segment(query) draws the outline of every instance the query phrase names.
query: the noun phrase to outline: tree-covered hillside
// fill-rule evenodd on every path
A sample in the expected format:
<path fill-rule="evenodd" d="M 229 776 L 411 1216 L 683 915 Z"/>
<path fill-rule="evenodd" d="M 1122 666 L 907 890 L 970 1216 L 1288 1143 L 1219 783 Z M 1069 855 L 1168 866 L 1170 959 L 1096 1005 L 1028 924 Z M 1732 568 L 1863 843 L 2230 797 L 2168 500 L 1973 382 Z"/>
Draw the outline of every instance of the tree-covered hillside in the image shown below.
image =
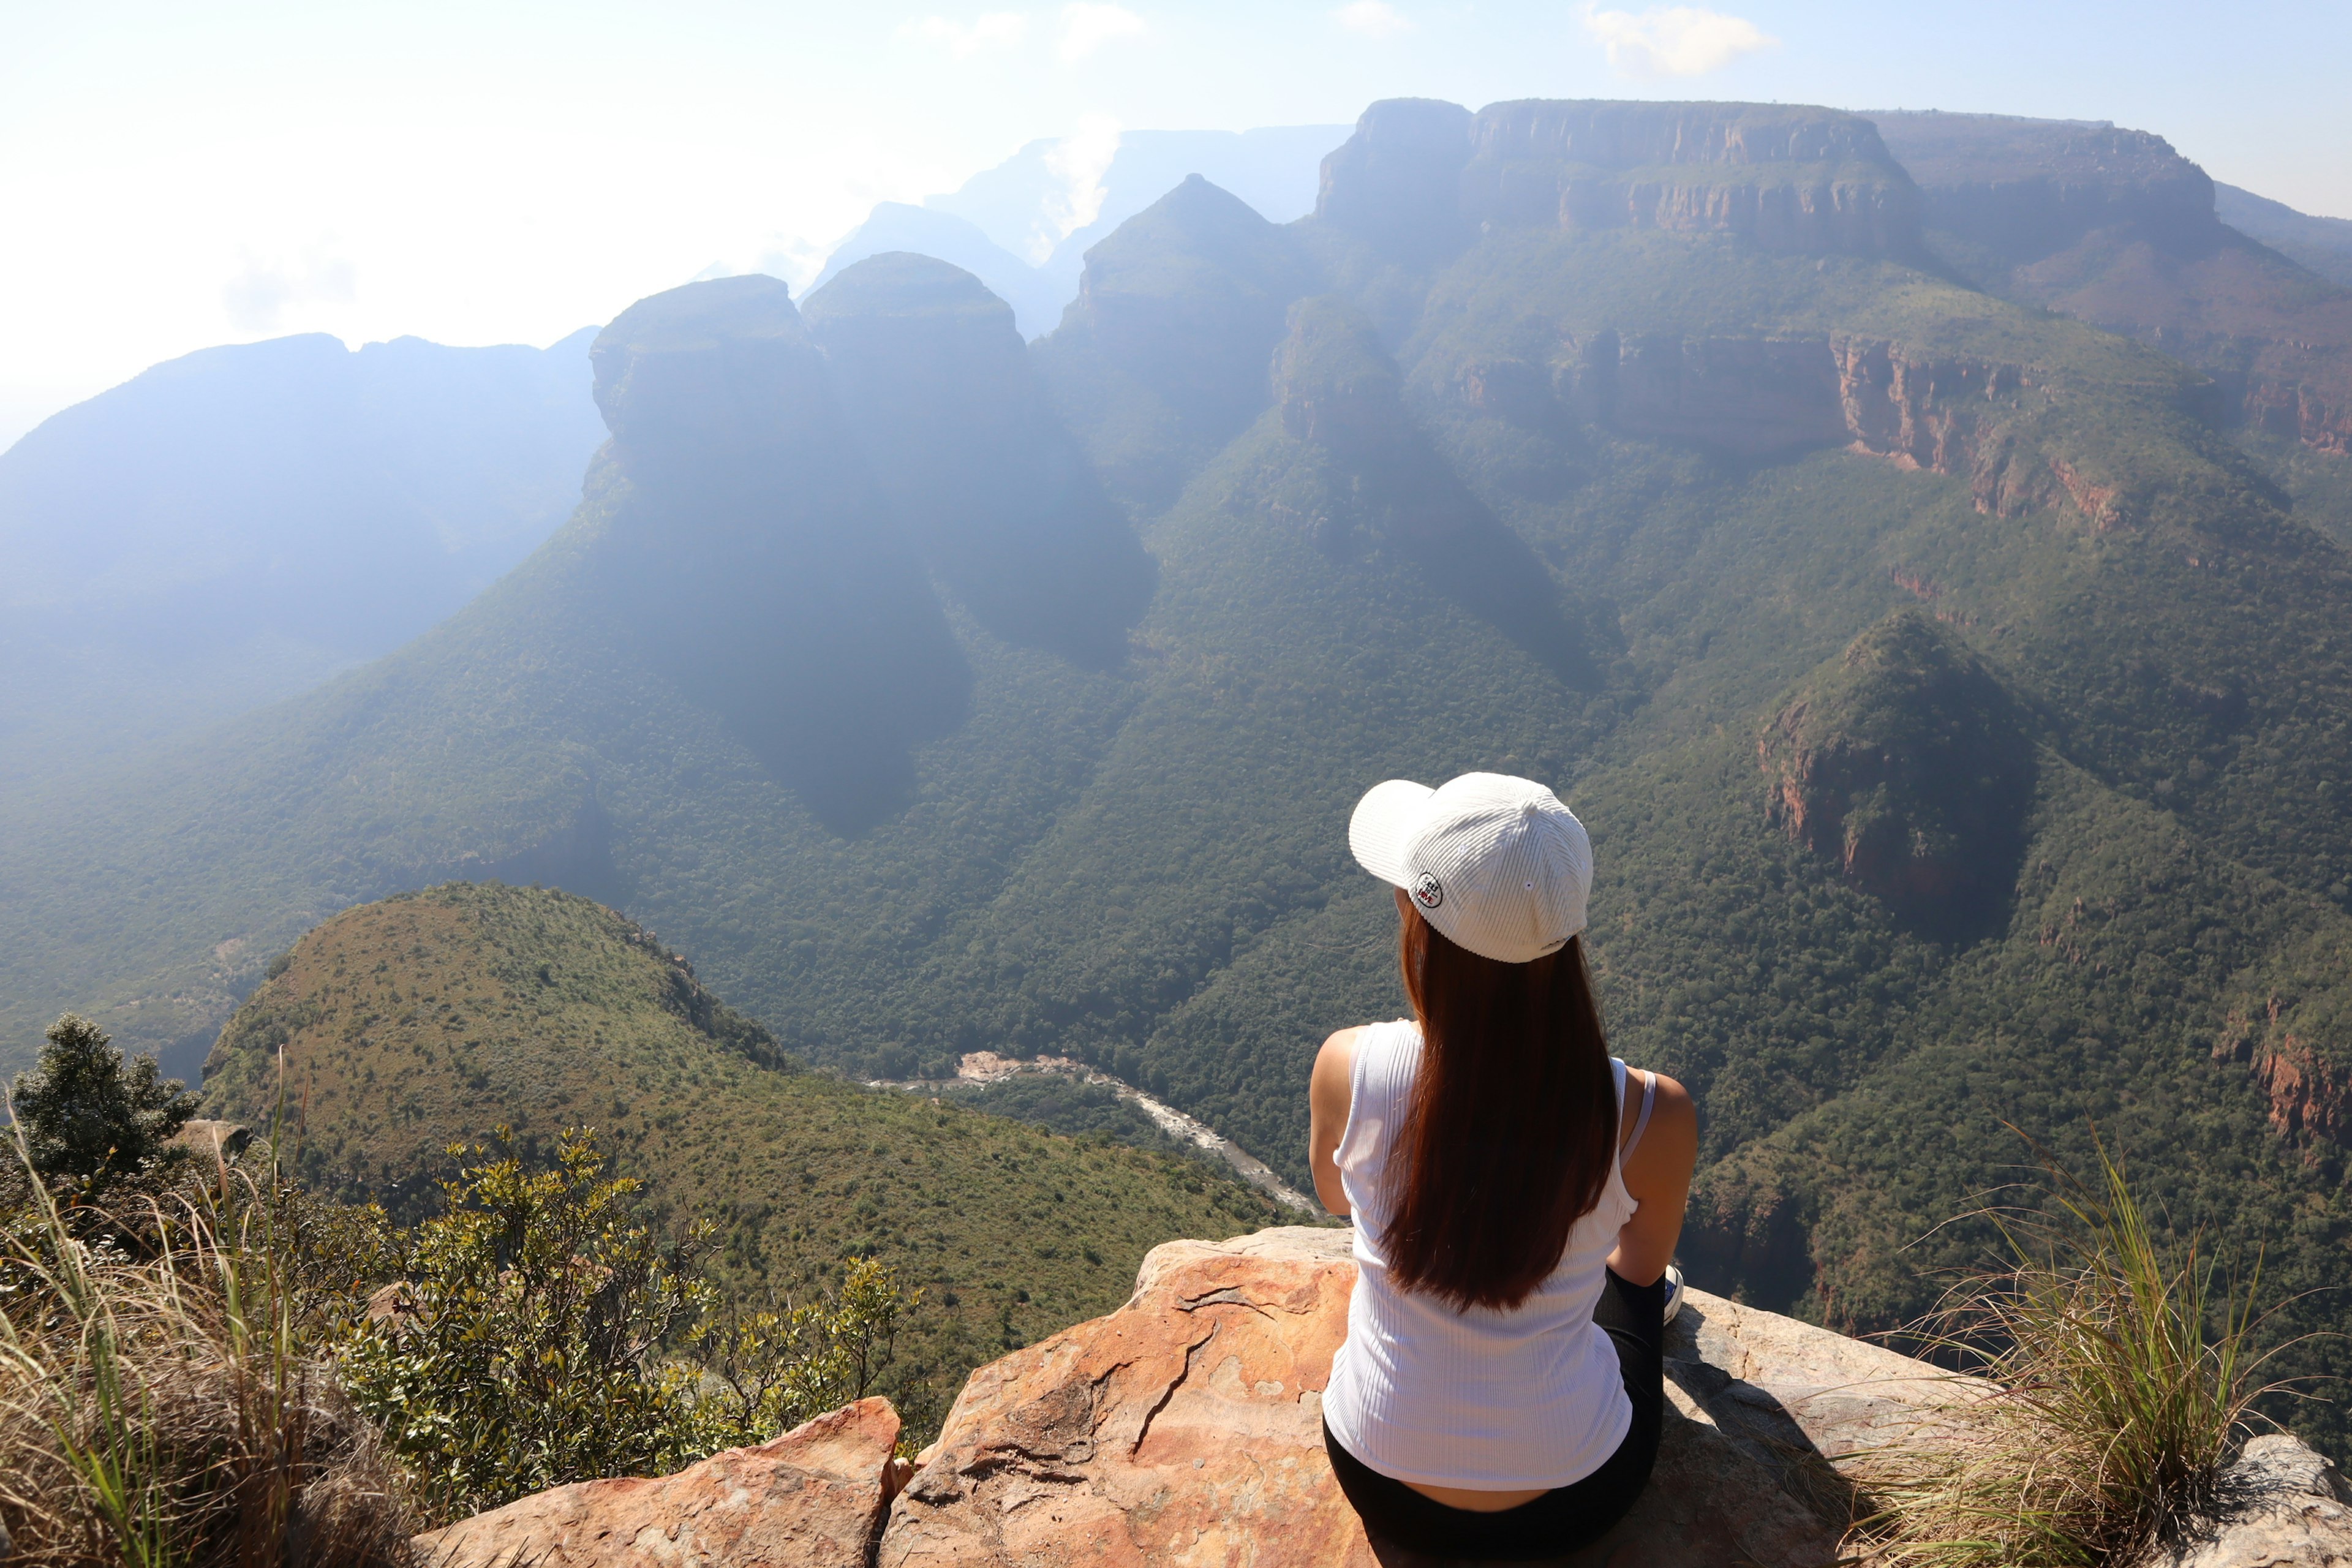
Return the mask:
<path fill-rule="evenodd" d="M 1788 107 L 1379 104 L 1329 164 L 1318 216 L 1276 227 L 1204 184 L 1186 185 L 1102 244 L 1064 328 L 1013 363 L 1010 314 L 936 269 L 878 257 L 845 270 L 800 313 L 770 281 L 701 283 L 640 303 L 598 342 L 599 396 L 614 437 L 572 524 L 469 609 L 386 660 L 0 834 L 0 929 L 14 1043 L 68 1003 L 131 1039 L 205 1041 L 262 957 L 332 909 L 459 875 L 555 882 L 651 920 L 796 1058 L 896 1078 L 937 1072 L 967 1049 L 1072 1052 L 1152 1088 L 1303 1183 L 1306 1064 L 1330 1028 L 1398 1011 L 1388 899 L 1346 857 L 1347 812 L 1371 783 L 1496 767 L 1551 781 L 1592 826 L 1599 863 L 1591 946 L 1620 1048 L 1688 1082 L 1704 1119 L 1696 1276 L 1857 1326 L 1886 1326 L 1934 1299 L 1922 1236 L 2016 1173 L 2029 1136 L 2079 1162 L 2094 1117 L 2174 1214 L 2315 1288 L 2348 1285 L 2347 921 L 2352 903 L 2352 573 L 2324 517 L 2340 458 L 2231 428 L 2210 378 L 2153 347 L 1971 288 L 1933 256 L 1916 185 L 1863 119 Z M 2338 1309 L 2321 1294 L 2282 1321 L 2308 1328 Z"/>
<path fill-rule="evenodd" d="M 294 944 L 225 1029 L 207 1066 L 206 1113 L 283 1130 L 306 1185 L 341 1196 L 385 1198 L 397 1212 L 430 1210 L 435 1179 L 455 1173 L 449 1145 L 488 1142 L 504 1126 L 525 1152 L 544 1159 L 569 1128 L 590 1127 L 663 1223 L 716 1222 L 717 1271 L 740 1301 L 809 1293 L 851 1255 L 880 1258 L 926 1297 L 908 1325 L 900 1378 L 947 1396 L 972 1365 L 1124 1300 L 1145 1250 L 1171 1236 L 1231 1234 L 1279 1221 L 1275 1206 L 1221 1170 L 1183 1155 L 1072 1139 L 902 1091 L 866 1089 L 799 1067 L 766 1030 L 710 995 L 687 963 L 640 926 L 585 899 L 557 891 L 458 882 L 343 911 Z"/>

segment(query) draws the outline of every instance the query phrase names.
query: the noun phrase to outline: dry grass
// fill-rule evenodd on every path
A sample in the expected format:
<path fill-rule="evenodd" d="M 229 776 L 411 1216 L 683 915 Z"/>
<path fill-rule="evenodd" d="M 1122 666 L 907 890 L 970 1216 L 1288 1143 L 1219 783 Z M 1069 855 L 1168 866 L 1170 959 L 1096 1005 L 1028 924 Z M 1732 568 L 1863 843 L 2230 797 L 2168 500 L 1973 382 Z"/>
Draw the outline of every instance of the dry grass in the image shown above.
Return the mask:
<path fill-rule="evenodd" d="M 278 1205 L 225 1166 L 217 1185 L 149 1201 L 131 1233 L 152 1241 L 133 1256 L 31 1184 L 0 1245 L 0 1513 L 9 1536 L 9 1563 L 80 1568 L 408 1563 L 408 1512 L 396 1469 L 384 1459 L 373 1429 L 355 1414 L 308 1328 L 306 1292 L 289 1261 Z"/>
<path fill-rule="evenodd" d="M 2224 1281 L 2196 1237 L 2170 1247 L 2155 1236 L 2119 1165 L 2101 1148 L 2096 1186 L 2085 1186 L 2049 1165 L 2056 1201 L 2049 1214 L 1993 1213 L 2009 1251 L 2002 1267 L 1965 1281 L 1919 1331 L 1933 1352 L 1966 1366 L 1990 1384 L 1959 1401 L 1935 1439 L 1864 1457 L 1854 1468 L 1874 1508 L 1854 1542 L 1875 1561 L 1927 1568 L 2009 1568 L 2129 1564 L 2218 1507 L 2222 1473 L 2249 1434 L 2254 1403 L 2279 1385 L 2255 1383 L 2264 1361 L 2252 1347 L 2262 1321 L 2259 1265 L 2242 1289 Z"/>

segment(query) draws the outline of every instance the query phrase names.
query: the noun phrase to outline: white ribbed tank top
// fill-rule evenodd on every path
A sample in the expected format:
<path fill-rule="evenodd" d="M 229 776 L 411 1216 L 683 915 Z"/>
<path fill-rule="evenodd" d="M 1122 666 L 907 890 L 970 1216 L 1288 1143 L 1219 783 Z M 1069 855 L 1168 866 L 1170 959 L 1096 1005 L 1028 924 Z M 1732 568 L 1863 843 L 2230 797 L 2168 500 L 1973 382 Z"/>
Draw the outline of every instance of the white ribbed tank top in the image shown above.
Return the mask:
<path fill-rule="evenodd" d="M 1353 1058 L 1349 1118 L 1334 1157 L 1353 1214 L 1358 1280 L 1350 1301 L 1348 1335 L 1338 1352 L 1324 1398 L 1323 1416 L 1339 1443 L 1370 1468 L 1401 1481 L 1481 1489 L 1550 1489 L 1572 1484 L 1600 1468 L 1624 1438 L 1633 1417 L 1613 1344 L 1591 1319 L 1618 1232 L 1637 1208 L 1615 1160 L 1599 1205 L 1574 1225 L 1558 1268 L 1516 1309 L 1457 1309 L 1433 1297 L 1392 1287 L 1380 1241 L 1391 1213 L 1384 1181 L 1393 1137 L 1408 1104 L 1423 1047 L 1419 1026 L 1408 1020 L 1372 1026 L 1360 1037 Z M 1617 1104 L 1624 1106 L 1627 1068 L 1612 1058 Z"/>

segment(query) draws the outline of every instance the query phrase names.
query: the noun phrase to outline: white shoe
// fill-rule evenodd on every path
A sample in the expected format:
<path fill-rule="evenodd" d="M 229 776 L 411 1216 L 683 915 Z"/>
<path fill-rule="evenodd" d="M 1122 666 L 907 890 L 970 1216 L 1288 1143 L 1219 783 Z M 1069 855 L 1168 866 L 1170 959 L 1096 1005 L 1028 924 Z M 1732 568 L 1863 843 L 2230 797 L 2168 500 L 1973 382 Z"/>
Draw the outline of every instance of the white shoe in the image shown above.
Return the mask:
<path fill-rule="evenodd" d="M 1662 1322 L 1669 1323 L 1675 1319 L 1683 1302 L 1684 1291 L 1684 1273 L 1677 1265 L 1669 1264 L 1663 1279 L 1666 1289 Z"/>

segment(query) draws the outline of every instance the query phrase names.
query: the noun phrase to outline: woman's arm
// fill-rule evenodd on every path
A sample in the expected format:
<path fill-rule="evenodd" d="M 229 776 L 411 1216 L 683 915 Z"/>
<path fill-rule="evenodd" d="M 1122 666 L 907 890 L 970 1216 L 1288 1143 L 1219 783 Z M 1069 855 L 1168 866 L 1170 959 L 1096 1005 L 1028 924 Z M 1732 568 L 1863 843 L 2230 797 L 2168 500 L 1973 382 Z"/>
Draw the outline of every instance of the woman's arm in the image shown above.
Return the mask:
<path fill-rule="evenodd" d="M 1685 1089 L 1675 1080 L 1659 1074 L 1650 1120 L 1633 1153 L 1624 1158 L 1622 1176 L 1627 1190 L 1638 1202 L 1637 1213 L 1622 1227 L 1608 1266 L 1631 1284 L 1645 1286 L 1660 1279 L 1673 1258 L 1683 1221 L 1696 1157 L 1696 1128 L 1695 1105 Z M 1625 1108 L 1633 1114 L 1639 1102 L 1637 1084 L 1628 1081 Z"/>
<path fill-rule="evenodd" d="M 1350 1215 L 1350 1206 L 1342 1188 L 1335 1156 L 1349 1119 L 1352 1097 L 1352 1058 L 1362 1027 L 1339 1030 L 1328 1037 L 1318 1053 L 1310 1078 L 1310 1167 L 1318 1197 L 1331 1214 L 1344 1217 Z"/>

